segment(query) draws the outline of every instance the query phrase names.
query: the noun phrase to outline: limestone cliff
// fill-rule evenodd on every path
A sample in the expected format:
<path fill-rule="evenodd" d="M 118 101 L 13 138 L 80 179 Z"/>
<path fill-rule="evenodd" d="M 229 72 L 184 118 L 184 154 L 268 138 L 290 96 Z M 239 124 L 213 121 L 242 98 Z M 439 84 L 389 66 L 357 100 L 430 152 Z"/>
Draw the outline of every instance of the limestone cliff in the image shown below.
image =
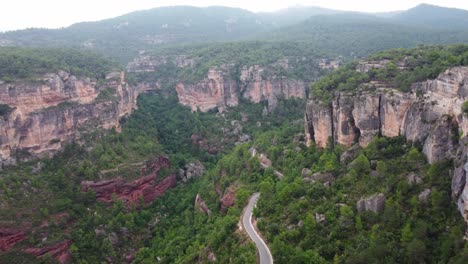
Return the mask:
<path fill-rule="evenodd" d="M 308 81 L 301 80 L 291 77 L 287 77 L 287 72 L 291 72 L 294 68 L 287 58 L 281 59 L 276 62 L 266 66 L 254 65 L 240 65 L 233 63 L 227 63 L 209 68 L 205 76 L 200 80 L 193 82 L 184 81 L 185 75 L 198 71 L 197 67 L 206 67 L 198 64 L 201 58 L 184 55 L 162 56 L 153 56 L 142 54 L 127 65 L 127 71 L 139 75 L 144 74 L 147 78 L 140 85 L 140 90 L 161 89 L 163 83 L 176 82 L 175 88 L 180 103 L 188 106 L 194 111 L 199 110 L 203 112 L 213 109 L 217 109 L 222 112 L 228 107 L 237 106 L 240 100 L 244 99 L 254 103 L 267 102 L 270 109 L 274 109 L 279 98 L 305 98 Z M 304 58 L 289 58 L 294 61 L 305 60 L 318 72 L 322 69 L 324 72 L 336 69 L 340 62 Z M 162 72 L 166 73 L 164 77 L 157 75 Z M 151 73 L 155 73 L 153 77 L 148 77 Z M 161 80 L 165 77 L 169 80 Z"/>
<path fill-rule="evenodd" d="M 185 84 L 181 82 L 177 85 L 176 90 L 181 104 L 190 106 L 193 111 L 198 110 L 205 112 L 211 109 L 217 108 L 222 112 L 225 108 L 237 105 L 241 97 L 251 102 L 258 103 L 264 101 L 268 102 L 269 109 L 274 108 L 279 98 L 305 98 L 305 92 L 307 84 L 303 81 L 266 73 L 266 69 L 258 65 L 248 67 L 244 66 L 238 75 L 231 73 L 228 64 L 221 67 L 210 68 L 206 78 L 194 84 Z"/>
<path fill-rule="evenodd" d="M 23 159 L 39 157 L 52 153 L 60 149 L 67 142 L 80 139 L 82 135 L 88 131 L 98 128 L 108 129 L 113 128 L 119 129 L 119 118 L 131 112 L 136 105 L 137 91 L 125 83 L 125 73 L 117 72 L 108 74 L 105 80 L 98 81 L 87 78 L 76 77 L 64 71 L 60 71 L 56 73 L 49 73 L 33 81 L 19 80 L 14 82 L 0 84 L 0 105 L 7 106 L 11 110 L 0 117 L 0 162 L 7 163 L 14 163 L 17 158 Z"/>
<path fill-rule="evenodd" d="M 458 207 L 468 222 L 468 187 L 466 179 L 468 170 L 467 155 L 468 115 L 462 112 L 462 103 L 468 100 L 468 67 L 454 67 L 440 74 L 436 79 L 413 84 L 411 92 L 405 93 L 393 89 L 389 84 L 377 83 L 367 84 L 367 88 L 371 85 L 376 89 L 359 89 L 353 93 L 347 92 L 336 92 L 330 104 L 325 104 L 312 98 L 308 102 L 305 117 L 305 131 L 309 146 L 313 140 L 318 147 L 325 147 L 329 142 L 349 146 L 357 143 L 364 147 L 368 145 L 374 136 L 381 135 L 389 137 L 404 136 L 408 141 L 423 144 L 423 151 L 430 164 L 445 159 L 455 159 L 456 167 L 452 185 L 452 193 L 454 198 L 458 200 Z M 357 66 L 357 71 L 364 71 L 369 68 L 362 63 Z"/>

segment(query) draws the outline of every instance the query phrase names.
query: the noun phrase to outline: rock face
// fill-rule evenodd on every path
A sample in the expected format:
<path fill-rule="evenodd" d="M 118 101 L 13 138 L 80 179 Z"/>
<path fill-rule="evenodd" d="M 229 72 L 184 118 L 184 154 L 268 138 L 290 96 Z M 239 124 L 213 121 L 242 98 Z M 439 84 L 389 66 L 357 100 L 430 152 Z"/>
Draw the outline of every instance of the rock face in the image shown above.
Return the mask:
<path fill-rule="evenodd" d="M 237 106 L 241 97 L 251 102 L 258 103 L 263 101 L 267 101 L 270 109 L 274 108 L 279 98 L 305 98 L 306 83 L 300 80 L 290 79 L 283 76 L 271 75 L 266 74 L 266 69 L 258 65 L 247 67 L 243 67 L 238 75 L 231 73 L 231 65 L 223 65 L 223 66 L 209 69 L 206 78 L 194 84 L 189 84 L 181 83 L 177 84 L 176 89 L 180 103 L 184 105 L 190 106 L 193 111 L 199 110 L 203 112 L 216 108 L 222 112 L 228 107 Z"/>
<path fill-rule="evenodd" d="M 430 190 L 432 189 L 426 189 L 418 195 L 419 202 L 422 203 L 427 203 L 430 197 L 432 191 Z"/>
<path fill-rule="evenodd" d="M 8 228 L 0 228 L 0 252 L 8 251 L 9 250 L 16 244 L 22 241 L 27 238 L 27 237 L 26 233 L 22 230 L 16 230 Z"/>
<path fill-rule="evenodd" d="M 238 94 L 238 88 L 236 82 L 227 75 L 229 75 L 226 70 L 212 68 L 208 72 L 207 77 L 203 80 L 194 84 L 190 84 L 178 83 L 176 87 L 176 91 L 181 104 L 189 106 L 194 111 L 198 110 L 205 112 L 211 109 L 218 108 L 218 110 L 222 112 L 227 107 L 237 105 L 239 99 Z"/>
<path fill-rule="evenodd" d="M 79 140 L 84 133 L 99 128 L 107 129 L 120 128 L 119 121 L 120 117 L 129 114 L 136 105 L 137 91 L 126 84 L 124 72 L 110 73 L 102 83 L 86 78 L 79 78 L 60 70 L 58 73 L 46 74 L 36 81 L 22 81 L 0 84 L 0 105 L 6 105 L 12 110 L 7 114 L 0 117 L 0 160 L 4 163 L 13 163 L 16 158 L 24 159 L 40 157 L 57 151 L 66 143 L 73 140 Z M 99 96 L 102 91 L 103 95 Z"/>
<path fill-rule="evenodd" d="M 204 174 L 205 170 L 205 168 L 201 162 L 197 161 L 195 162 L 191 162 L 185 165 L 183 171 L 182 169 L 183 172 L 181 176 L 183 182 L 186 182 L 192 178 L 196 178 L 200 177 Z"/>
<path fill-rule="evenodd" d="M 467 164 L 468 146 L 468 115 L 462 112 L 462 103 L 468 100 L 468 67 L 454 67 L 440 74 L 436 79 L 413 84 L 410 92 L 406 93 L 395 90 L 388 84 L 375 82 L 364 85 L 376 87 L 371 93 L 368 89 L 360 89 L 354 94 L 346 92 L 336 92 L 330 103 L 325 104 L 312 98 L 308 101 L 305 116 L 305 132 L 308 146 L 313 142 L 320 147 L 325 147 L 329 144 L 341 144 L 349 147 L 357 143 L 363 147 L 368 145 L 372 138 L 380 134 L 389 137 L 403 136 L 409 141 L 422 144 L 424 153 L 431 164 L 444 159 L 455 159 L 455 168 L 452 183 L 452 196 L 457 201 L 459 209 L 468 223 L 468 186 L 466 181 L 468 168 Z M 365 72 L 372 68 L 384 67 L 387 61 L 380 62 L 362 62 L 355 70 Z M 398 65 L 399 69 L 405 65 Z"/>
<path fill-rule="evenodd" d="M 228 208 L 232 207 L 234 205 L 236 196 L 236 192 L 235 187 L 232 186 L 228 188 L 225 193 L 221 198 L 220 200 L 221 204 L 221 210 L 222 212 L 226 212 Z"/>
<path fill-rule="evenodd" d="M 142 174 L 146 175 L 130 183 L 126 182 L 120 177 L 115 179 L 97 182 L 89 181 L 85 181 L 81 183 L 81 189 L 84 193 L 92 189 L 96 194 L 97 200 L 109 203 L 112 202 L 114 197 L 124 202 L 127 207 L 134 205 L 138 205 L 141 198 L 145 204 L 152 202 L 157 198 L 160 197 L 170 188 L 174 187 L 177 182 L 175 173 L 167 177 L 157 184 L 156 181 L 159 171 L 163 168 L 169 168 L 169 160 L 165 157 L 159 157 L 150 164 L 147 168 L 142 170 Z"/>
<path fill-rule="evenodd" d="M 46 256 L 46 255 L 56 259 L 59 263 L 66 263 L 70 260 L 71 256 L 69 250 L 69 248 L 72 243 L 69 239 L 65 241 L 51 246 L 40 248 L 28 248 L 24 251 L 27 253 L 35 255 L 37 257 L 42 257 Z"/>
<path fill-rule="evenodd" d="M 358 212 L 368 211 L 372 211 L 373 212 L 378 213 L 383 211 L 385 206 L 385 198 L 384 194 L 380 193 L 367 198 L 360 199 L 357 203 L 357 208 Z"/>
<path fill-rule="evenodd" d="M 203 112 L 216 109 L 222 113 L 227 107 L 236 106 L 242 98 L 254 103 L 267 102 L 270 110 L 275 107 L 279 98 L 305 98 L 308 82 L 288 77 L 283 73 L 294 68 L 292 61 L 301 62 L 307 60 L 312 68 L 316 69 L 316 73 L 311 74 L 311 79 L 317 78 L 320 70 L 330 71 L 337 69 L 341 62 L 337 60 L 316 59 L 296 56 L 283 58 L 269 65 L 236 65 L 232 62 L 209 68 L 205 77 L 201 80 L 193 82 L 180 81 L 175 87 L 180 103 L 188 106 L 194 111 L 199 110 Z M 193 57 L 185 55 L 159 56 L 152 56 L 143 53 L 127 65 L 128 72 L 155 72 L 169 69 L 180 68 L 193 70 L 199 66 L 200 57 Z M 160 80 L 146 85 L 144 89 L 158 89 L 164 81 Z M 174 80 L 181 79 L 174 75 Z"/>
<path fill-rule="evenodd" d="M 195 208 L 199 210 L 199 211 L 204 213 L 210 216 L 212 212 L 210 210 L 203 199 L 201 198 L 200 194 L 197 194 L 195 200 Z"/>

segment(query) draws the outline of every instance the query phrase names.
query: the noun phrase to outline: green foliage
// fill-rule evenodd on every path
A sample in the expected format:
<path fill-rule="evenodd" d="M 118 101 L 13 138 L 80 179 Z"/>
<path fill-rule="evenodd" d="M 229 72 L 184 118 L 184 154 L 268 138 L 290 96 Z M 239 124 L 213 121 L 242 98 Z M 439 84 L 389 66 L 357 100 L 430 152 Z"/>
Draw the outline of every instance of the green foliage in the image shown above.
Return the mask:
<path fill-rule="evenodd" d="M 210 67 L 221 67 L 237 81 L 244 67 L 248 68 L 255 65 L 261 66 L 267 69 L 263 72 L 262 79 L 269 76 L 286 77 L 308 81 L 314 80 L 328 71 L 318 67 L 317 58 L 323 58 L 328 55 L 320 52 L 307 43 L 286 41 L 278 42 L 256 41 L 245 41 L 243 42 L 232 42 L 211 44 L 197 45 L 161 47 L 154 50 L 148 54 L 165 59 L 167 63 L 160 65 L 155 73 L 136 73 L 134 74 L 138 80 L 149 81 L 164 80 L 171 83 L 175 81 L 183 81 L 187 83 L 193 83 L 205 78 Z M 194 61 L 193 67 L 186 67 L 182 68 L 178 67 L 174 64 L 175 56 L 183 54 Z M 282 60 L 287 60 L 287 68 L 277 62 Z"/>
<path fill-rule="evenodd" d="M 109 87 L 101 91 L 98 95 L 95 100 L 97 102 L 114 101 L 116 100 L 115 96 L 116 92 L 115 88 L 113 88 Z"/>
<path fill-rule="evenodd" d="M 413 49 L 396 49 L 378 53 L 370 57 L 369 60 L 375 61 L 390 60 L 385 66 L 379 69 L 372 69 L 366 73 L 356 71 L 357 63 L 351 63 L 324 77 L 314 84 L 311 88 L 311 92 L 314 99 L 320 100 L 326 103 L 331 101 L 333 91 L 339 91 L 356 92 L 363 88 L 362 84 L 374 81 L 386 82 L 400 90 L 405 92 L 409 91 L 411 84 L 413 83 L 435 78 L 446 69 L 456 66 L 464 65 L 464 59 L 468 51 L 468 45 L 453 45 L 449 46 L 436 46 L 420 47 Z M 401 69 L 396 66 L 400 64 L 405 65 Z M 375 89 L 375 87 L 367 86 L 366 89 Z"/>
<path fill-rule="evenodd" d="M 464 114 L 468 114 L 468 101 L 465 101 L 462 106 L 462 111 Z"/>
<path fill-rule="evenodd" d="M 119 65 L 112 61 L 105 59 L 101 56 L 91 52 L 84 52 L 70 49 L 32 48 L 6 47 L 0 47 L 0 80 L 7 81 L 14 81 L 18 79 L 33 79 L 39 75 L 52 72 L 56 72 L 59 70 L 64 70 L 75 76 L 84 76 L 99 79 L 103 79 L 107 73 L 113 70 L 120 69 Z"/>
<path fill-rule="evenodd" d="M 13 110 L 9 105 L 5 104 L 0 104 L 0 117 L 7 118 L 9 115 Z"/>

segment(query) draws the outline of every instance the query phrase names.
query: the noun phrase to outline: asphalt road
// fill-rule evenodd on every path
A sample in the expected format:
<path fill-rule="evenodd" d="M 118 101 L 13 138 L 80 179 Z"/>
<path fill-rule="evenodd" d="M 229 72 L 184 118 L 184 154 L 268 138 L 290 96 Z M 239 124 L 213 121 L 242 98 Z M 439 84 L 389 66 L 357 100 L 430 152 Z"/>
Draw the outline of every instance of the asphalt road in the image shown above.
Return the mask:
<path fill-rule="evenodd" d="M 273 264 L 273 258 L 269 249 L 265 242 L 263 240 L 258 234 L 253 226 L 252 221 L 252 212 L 255 205 L 261 193 L 255 193 L 250 199 L 248 204 L 245 210 L 242 221 L 244 227 L 250 237 L 256 245 L 259 254 L 260 264 Z"/>

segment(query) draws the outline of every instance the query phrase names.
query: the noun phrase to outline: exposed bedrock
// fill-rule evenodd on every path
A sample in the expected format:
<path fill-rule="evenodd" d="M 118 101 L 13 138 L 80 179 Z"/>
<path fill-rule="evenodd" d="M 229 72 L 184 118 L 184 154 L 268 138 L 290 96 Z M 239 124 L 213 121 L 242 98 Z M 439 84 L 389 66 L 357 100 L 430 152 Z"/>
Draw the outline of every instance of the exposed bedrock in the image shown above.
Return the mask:
<path fill-rule="evenodd" d="M 358 89 L 354 93 L 346 92 L 336 92 L 330 103 L 325 104 L 312 98 L 308 100 L 305 116 L 305 131 L 308 146 L 313 142 L 320 147 L 325 147 L 329 144 L 341 144 L 347 146 L 351 146 L 358 142 L 361 147 L 366 147 L 375 136 L 380 135 L 391 137 L 403 136 L 410 142 L 421 144 L 425 155 L 430 164 L 446 159 L 455 159 L 455 167 L 452 183 L 452 197 L 457 200 L 459 209 L 468 222 L 468 190 L 466 178 L 468 169 L 467 158 L 468 115 L 462 112 L 462 104 L 468 100 L 468 67 L 454 67 L 440 74 L 436 79 L 413 84 L 410 92 L 404 93 L 380 83 L 379 87 L 371 91 L 367 89 Z"/>
<path fill-rule="evenodd" d="M 73 140 L 78 140 L 86 133 L 98 128 L 109 129 L 113 128 L 120 129 L 119 119 L 123 116 L 129 114 L 136 106 L 137 91 L 126 84 L 124 72 L 110 73 L 105 80 L 99 82 L 86 78 L 79 78 L 62 71 L 57 73 L 46 74 L 36 81 L 17 81 L 10 83 L 0 84 L 0 105 L 10 110 L 0 114 L 0 168 L 2 163 L 13 164 L 15 159 L 24 159 L 35 158 L 51 154 L 62 148 L 64 144 Z"/>
<path fill-rule="evenodd" d="M 189 106 L 194 111 L 199 110 L 203 112 L 216 108 L 222 112 L 228 107 L 237 106 L 241 97 L 251 102 L 256 103 L 267 101 L 270 110 L 276 107 L 278 99 L 283 98 L 287 99 L 292 98 L 305 98 L 306 83 L 300 80 L 292 79 L 282 76 L 267 74 L 263 67 L 256 65 L 248 67 L 243 67 L 239 73 L 233 73 L 228 64 L 223 66 L 209 69 L 207 76 L 202 80 L 192 84 L 185 83 L 181 82 L 177 84 L 176 89 L 180 104 Z"/>
<path fill-rule="evenodd" d="M 146 168 L 141 171 L 143 176 L 131 182 L 127 182 L 120 178 L 96 182 L 92 181 L 85 181 L 81 183 L 81 191 L 86 192 L 93 190 L 96 194 L 96 200 L 109 203 L 115 199 L 120 200 L 128 207 L 139 205 L 140 201 L 146 203 L 150 203 L 159 197 L 160 197 L 169 189 L 175 186 L 177 182 L 176 174 L 173 174 L 165 178 L 159 182 L 156 182 L 159 173 L 161 169 L 169 167 L 169 160 L 165 157 L 160 157 L 147 164 Z"/>

